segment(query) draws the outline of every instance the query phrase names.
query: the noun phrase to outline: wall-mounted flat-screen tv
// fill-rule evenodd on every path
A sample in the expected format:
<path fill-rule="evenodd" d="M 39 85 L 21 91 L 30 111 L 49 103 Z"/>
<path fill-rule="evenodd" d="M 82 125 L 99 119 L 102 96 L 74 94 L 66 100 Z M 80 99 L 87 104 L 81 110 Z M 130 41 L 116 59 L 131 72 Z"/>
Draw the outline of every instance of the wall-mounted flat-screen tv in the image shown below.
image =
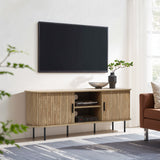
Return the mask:
<path fill-rule="evenodd" d="M 107 72 L 108 56 L 108 27 L 97 26 L 79 25 L 69 24 L 57 23 L 43 22 L 39 22 L 38 25 L 38 72 L 44 72 L 42 73 L 50 72 L 54 73 L 55 72 Z"/>

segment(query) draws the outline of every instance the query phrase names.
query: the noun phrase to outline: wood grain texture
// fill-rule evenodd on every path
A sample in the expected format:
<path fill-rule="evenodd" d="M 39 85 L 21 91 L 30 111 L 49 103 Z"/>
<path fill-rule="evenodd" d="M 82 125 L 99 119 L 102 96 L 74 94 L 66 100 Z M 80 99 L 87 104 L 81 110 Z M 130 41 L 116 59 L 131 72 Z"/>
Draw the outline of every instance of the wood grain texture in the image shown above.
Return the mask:
<path fill-rule="evenodd" d="M 37 91 L 37 92 L 26 91 L 26 119 L 27 125 L 32 126 L 50 126 L 61 125 L 74 124 L 78 124 L 80 123 L 75 123 L 75 94 L 80 92 L 75 93 L 77 92 L 41 92 Z M 88 106 L 88 108 L 92 108 L 91 110 L 93 115 L 95 115 L 98 119 L 98 121 L 103 121 L 101 122 L 110 121 L 129 120 L 130 118 L 130 89 L 118 89 L 114 90 L 112 89 L 108 90 L 104 89 L 101 90 L 93 89 L 91 94 L 90 90 L 84 90 L 80 94 L 84 93 L 88 96 L 94 100 L 94 99 L 98 101 L 98 105 L 96 106 Z M 103 103 L 105 103 L 105 112 L 103 109 Z M 72 103 L 73 105 L 73 114 L 72 111 Z M 81 96 L 83 99 L 83 95 Z M 77 106 L 80 107 L 81 109 L 81 106 Z M 97 92 L 94 91 L 96 90 Z"/>
<path fill-rule="evenodd" d="M 97 116 L 98 120 L 102 121 L 103 119 L 102 120 L 103 115 L 102 117 L 102 111 L 103 107 L 102 104 L 103 106 L 102 101 L 102 92 L 100 92 L 97 97 L 97 99 L 99 103 L 99 105 L 102 107 L 98 109 L 97 112 Z"/>
<path fill-rule="evenodd" d="M 111 119 L 109 118 L 113 116 L 108 115 L 113 113 L 112 112 L 111 110 L 110 112 L 110 107 L 114 107 L 112 105 L 112 92 L 106 92 L 108 93 L 104 92 L 102 94 L 102 101 L 101 99 L 102 103 L 102 119 L 103 121 Z M 103 105 L 105 105 L 105 110 L 103 109 Z"/>
<path fill-rule="evenodd" d="M 106 110 L 104 111 L 102 111 L 103 118 L 101 119 L 109 121 L 125 120 L 129 120 L 130 118 L 130 91 L 118 91 L 116 92 L 103 92 L 102 95 L 102 102 L 106 104 L 105 105 Z"/>
<path fill-rule="evenodd" d="M 119 91 L 129 91 L 132 89 L 120 88 L 114 88 L 116 89 L 107 88 L 97 89 L 93 88 L 86 88 L 82 89 L 69 89 L 63 90 L 65 89 L 50 90 L 28 90 L 24 92 L 30 92 L 34 93 L 32 92 L 39 93 L 64 93 L 62 92 L 67 93 L 82 92 L 102 92 L 106 91 L 106 92 L 110 91 L 114 92 Z"/>
<path fill-rule="evenodd" d="M 74 93 L 31 93 L 27 92 L 26 95 L 26 119 L 27 125 L 38 125 L 36 126 L 43 125 L 45 126 L 50 125 L 58 125 L 63 124 L 74 123 L 74 113 L 71 112 L 72 106 L 73 103 L 74 105 Z"/>
<path fill-rule="evenodd" d="M 121 106 L 120 111 L 120 119 L 124 119 L 125 120 L 130 119 L 130 92 L 125 91 L 121 91 L 123 92 L 120 92 L 119 97 L 119 106 Z M 121 109 L 124 108 L 123 110 Z"/>

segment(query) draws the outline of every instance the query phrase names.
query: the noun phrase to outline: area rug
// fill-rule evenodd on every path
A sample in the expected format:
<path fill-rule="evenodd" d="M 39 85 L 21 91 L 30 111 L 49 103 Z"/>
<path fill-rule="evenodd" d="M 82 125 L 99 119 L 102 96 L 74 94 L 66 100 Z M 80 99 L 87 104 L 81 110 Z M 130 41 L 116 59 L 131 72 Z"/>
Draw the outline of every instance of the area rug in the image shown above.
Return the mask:
<path fill-rule="evenodd" d="M 128 134 L 128 133 L 116 135 L 111 135 L 109 136 L 105 134 L 96 136 L 88 136 L 69 138 L 65 138 L 58 140 L 49 140 L 45 142 L 43 141 L 39 142 L 35 142 L 28 144 L 22 145 L 20 149 L 13 147 L 7 147 L 3 149 L 5 152 L 3 156 L 0 156 L 0 159 L 5 160 L 152 160 L 160 160 L 160 136 L 159 132 L 153 132 L 151 137 L 149 141 L 147 142 L 143 140 L 143 134 L 136 134 L 138 133 Z"/>

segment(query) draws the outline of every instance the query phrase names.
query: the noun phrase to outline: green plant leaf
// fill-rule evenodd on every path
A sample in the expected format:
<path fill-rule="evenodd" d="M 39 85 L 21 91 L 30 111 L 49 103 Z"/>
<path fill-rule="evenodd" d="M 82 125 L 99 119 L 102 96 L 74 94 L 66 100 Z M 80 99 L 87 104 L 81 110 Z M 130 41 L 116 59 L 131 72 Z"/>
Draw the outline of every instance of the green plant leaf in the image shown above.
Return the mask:
<path fill-rule="evenodd" d="M 15 75 L 11 72 L 7 71 L 0 71 L 0 74 L 6 74 Z"/>
<path fill-rule="evenodd" d="M 10 144 L 10 141 L 8 139 L 5 139 L 5 144 L 8 144 L 6 145 Z"/>
<path fill-rule="evenodd" d="M 0 150 L 0 154 L 3 154 L 3 152 L 4 151 Z"/>
<path fill-rule="evenodd" d="M 14 145 L 18 148 L 19 148 L 21 147 L 17 144 Z"/>
<path fill-rule="evenodd" d="M 7 67 L 8 67 L 12 64 L 10 62 L 7 62 Z"/>
<path fill-rule="evenodd" d="M 0 99 L 1 99 L 5 96 L 6 96 L 10 97 L 11 95 L 11 94 L 2 90 L 0 90 Z"/>
<path fill-rule="evenodd" d="M 115 72 L 117 70 L 121 68 L 125 68 L 133 66 L 133 62 L 128 63 L 130 62 L 126 62 L 123 60 L 117 60 L 117 59 L 113 61 L 116 63 L 112 63 L 108 64 L 108 68 L 111 72 Z"/>
<path fill-rule="evenodd" d="M 17 48 L 8 44 L 8 48 L 15 49 Z"/>
<path fill-rule="evenodd" d="M 13 145 L 15 142 L 14 140 L 11 140 L 10 143 L 11 144 Z"/>
<path fill-rule="evenodd" d="M 15 68 L 19 65 L 17 63 L 13 63 L 13 68 Z"/>
<path fill-rule="evenodd" d="M 21 125 L 22 130 L 26 132 L 28 128 L 28 127 L 22 124 Z"/>
<path fill-rule="evenodd" d="M 3 136 L 0 136 L 0 142 L 3 142 L 5 139 Z"/>

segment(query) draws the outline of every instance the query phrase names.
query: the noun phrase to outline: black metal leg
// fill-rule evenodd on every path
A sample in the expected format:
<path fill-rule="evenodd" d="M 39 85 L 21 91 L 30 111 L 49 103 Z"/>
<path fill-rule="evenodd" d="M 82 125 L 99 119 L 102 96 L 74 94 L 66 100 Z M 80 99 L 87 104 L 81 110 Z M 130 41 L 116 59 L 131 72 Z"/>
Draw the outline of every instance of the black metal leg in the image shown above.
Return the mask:
<path fill-rule="evenodd" d="M 96 123 L 94 123 L 94 135 L 96 132 Z"/>
<path fill-rule="evenodd" d="M 126 121 L 124 121 L 124 132 L 126 132 Z"/>
<path fill-rule="evenodd" d="M 33 128 L 33 140 L 35 137 L 35 128 Z"/>
<path fill-rule="evenodd" d="M 66 135 L 68 138 L 69 134 L 69 126 L 67 124 L 66 129 Z"/>
<path fill-rule="evenodd" d="M 44 128 L 44 140 L 46 140 L 46 128 Z"/>
<path fill-rule="evenodd" d="M 114 122 L 112 122 L 112 130 L 114 130 Z"/>
<path fill-rule="evenodd" d="M 145 128 L 144 131 L 144 140 L 147 141 L 148 141 L 148 129 Z"/>

